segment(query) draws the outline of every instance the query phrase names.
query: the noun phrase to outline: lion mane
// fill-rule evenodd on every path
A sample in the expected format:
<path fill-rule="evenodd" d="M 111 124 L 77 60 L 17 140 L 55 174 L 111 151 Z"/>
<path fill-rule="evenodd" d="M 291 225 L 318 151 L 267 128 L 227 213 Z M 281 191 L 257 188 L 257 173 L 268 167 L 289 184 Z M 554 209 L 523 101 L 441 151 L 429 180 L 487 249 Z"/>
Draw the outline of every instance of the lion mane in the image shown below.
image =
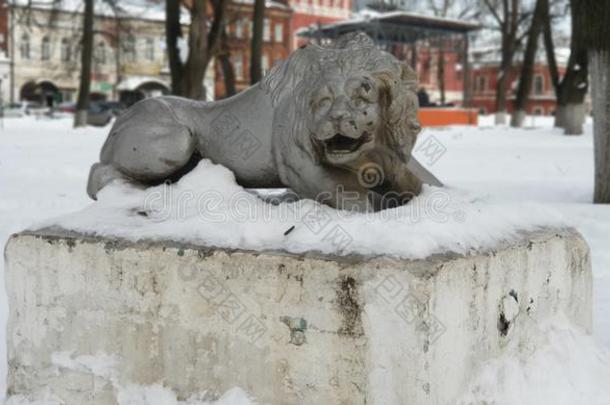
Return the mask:
<path fill-rule="evenodd" d="M 379 136 L 384 148 L 395 153 L 398 158 L 404 162 L 408 161 L 421 128 L 417 118 L 418 101 L 417 96 L 417 75 L 410 67 L 390 54 L 379 49 L 367 35 L 362 33 L 342 35 L 333 43 L 323 46 L 310 43 L 294 52 L 287 60 L 274 66 L 261 82 L 261 88 L 270 95 L 274 109 L 274 121 L 273 125 L 274 137 L 280 137 L 275 142 L 298 147 L 312 159 L 318 162 L 318 157 L 310 142 L 306 125 L 307 119 L 304 115 L 309 109 L 309 101 L 322 72 L 327 68 L 337 66 L 343 70 L 357 70 L 369 72 L 378 82 L 380 93 L 379 104 L 384 127 Z"/>

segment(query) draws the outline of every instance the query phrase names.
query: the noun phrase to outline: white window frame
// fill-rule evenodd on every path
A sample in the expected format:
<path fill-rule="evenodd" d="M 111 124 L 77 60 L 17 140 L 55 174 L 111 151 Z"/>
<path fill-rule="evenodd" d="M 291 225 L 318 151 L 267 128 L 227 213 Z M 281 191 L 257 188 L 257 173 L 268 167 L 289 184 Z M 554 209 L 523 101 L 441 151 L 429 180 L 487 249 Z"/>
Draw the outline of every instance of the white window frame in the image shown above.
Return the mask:
<path fill-rule="evenodd" d="M 263 41 L 268 42 L 272 41 L 271 40 L 271 23 L 269 19 L 267 18 L 264 19 L 263 34 Z"/>
<path fill-rule="evenodd" d="M 242 53 L 237 53 L 232 57 L 233 67 L 234 71 L 236 80 L 243 80 L 244 76 L 244 72 L 243 57 Z"/>
<path fill-rule="evenodd" d="M 533 85 L 533 89 L 534 95 L 540 95 L 544 94 L 545 82 L 544 75 L 540 74 L 535 74 L 534 77 Z M 539 92 L 537 86 L 538 82 L 538 79 L 541 86 L 540 90 Z"/>
<path fill-rule="evenodd" d="M 20 51 L 20 55 L 21 59 L 28 60 L 31 58 L 31 42 L 29 34 L 25 33 L 21 36 L 21 40 L 19 45 Z"/>
<path fill-rule="evenodd" d="M 274 41 L 278 43 L 282 43 L 284 38 L 284 24 L 282 23 L 276 23 L 274 26 Z"/>
<path fill-rule="evenodd" d="M 151 62 L 155 60 L 155 43 L 154 38 L 150 37 L 146 38 L 145 39 L 145 56 L 146 60 L 151 61 Z"/>
<path fill-rule="evenodd" d="M 41 54 L 40 56 L 42 61 L 47 61 L 51 59 L 51 41 L 50 36 L 46 35 L 42 37 L 41 44 Z"/>
<path fill-rule="evenodd" d="M 244 21 L 242 19 L 238 19 L 235 23 L 235 38 L 241 39 L 243 36 Z"/>

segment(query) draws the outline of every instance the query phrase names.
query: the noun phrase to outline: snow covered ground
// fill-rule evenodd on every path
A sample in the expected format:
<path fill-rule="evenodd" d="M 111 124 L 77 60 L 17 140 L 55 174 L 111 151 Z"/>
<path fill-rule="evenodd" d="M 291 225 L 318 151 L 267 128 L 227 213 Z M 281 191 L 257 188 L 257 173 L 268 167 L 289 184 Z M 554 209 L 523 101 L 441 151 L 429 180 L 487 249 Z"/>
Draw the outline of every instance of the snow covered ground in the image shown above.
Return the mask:
<path fill-rule="evenodd" d="M 594 335 L 589 338 L 561 323 L 539 326 L 548 341 L 544 349 L 527 358 L 517 358 L 509 354 L 486 365 L 478 378 L 466 391 L 460 403 L 533 404 L 571 404 L 582 398 L 588 404 L 610 404 L 610 356 L 607 351 L 610 347 L 610 206 L 595 206 L 590 204 L 593 187 L 593 159 L 591 125 L 587 124 L 586 135 L 578 137 L 566 137 L 552 127 L 552 120 L 545 118 L 530 118 L 527 123 L 531 127 L 520 130 L 491 126 L 491 118 L 484 117 L 479 128 L 462 127 L 424 130 L 416 147 L 416 157 L 448 185 L 450 198 L 457 201 L 453 208 L 463 208 L 460 198 L 473 196 L 484 201 L 492 201 L 508 212 L 522 212 L 521 216 L 507 220 L 506 224 L 513 226 L 521 225 L 523 220 L 537 224 L 564 222 L 575 225 L 582 233 L 592 248 L 595 283 Z M 33 224 L 86 207 L 91 204 L 85 193 L 85 184 L 90 164 L 96 160 L 107 130 L 90 128 L 73 130 L 69 119 L 52 120 L 6 119 L 0 133 L 0 245 L 4 244 L 9 235 Z M 146 397 L 169 398 L 165 403 L 177 403 L 169 393 L 161 394 L 162 387 L 132 388 L 125 392 L 126 404 L 152 403 Z M 0 344 L 0 391 L 4 393 L 5 345 Z M 2 293 L 0 297 L 0 323 L 4 325 L 7 317 L 6 299 Z M 223 404 L 245 404 L 243 394 L 227 393 L 241 400 L 223 400 Z M 246 240 L 253 247 L 267 247 L 255 238 Z M 424 254 L 433 250 L 430 246 L 425 246 L 417 253 Z M 209 169 L 224 177 L 222 169 Z M 465 233 L 455 237 L 478 237 Z M 564 219 L 556 219 L 558 211 Z M 0 342 L 6 340 L 1 332 Z M 266 243 L 275 243 L 271 238 Z"/>

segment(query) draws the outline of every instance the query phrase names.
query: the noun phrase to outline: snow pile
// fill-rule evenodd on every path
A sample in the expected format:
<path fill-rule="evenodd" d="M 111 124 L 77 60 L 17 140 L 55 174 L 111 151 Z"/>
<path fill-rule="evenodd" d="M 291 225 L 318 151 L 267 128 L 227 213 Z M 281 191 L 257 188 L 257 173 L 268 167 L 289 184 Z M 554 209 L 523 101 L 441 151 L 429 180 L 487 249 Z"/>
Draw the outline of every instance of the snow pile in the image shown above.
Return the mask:
<path fill-rule="evenodd" d="M 478 375 L 455 405 L 480 405 L 484 404 L 505 405 L 539 405 L 543 404 L 566 405 L 582 404 L 595 405 L 607 405 L 610 401 L 610 352 L 594 341 L 592 337 L 570 327 L 567 319 L 556 319 L 541 326 L 529 325 L 531 345 L 540 345 L 538 349 L 529 351 L 514 345 L 504 352 L 501 357 L 487 362 Z"/>
<path fill-rule="evenodd" d="M 492 248 L 503 241 L 517 237 L 521 231 L 534 230 L 544 226 L 565 226 L 562 216 L 545 206 L 533 203 L 504 203 L 456 189 L 426 187 L 423 193 L 405 206 L 376 213 L 357 213 L 338 210 L 308 200 L 272 205 L 237 185 L 232 173 L 225 167 L 203 160 L 198 167 L 175 184 L 141 190 L 120 182 L 111 183 L 99 195 L 99 201 L 79 212 L 41 224 L 37 227 L 56 226 L 84 233 L 135 240 L 171 240 L 203 244 L 209 246 L 255 250 L 283 250 L 295 253 L 314 251 L 330 254 L 392 255 L 411 258 L 423 258 L 435 253 L 452 252 L 467 254 L 477 250 Z"/>

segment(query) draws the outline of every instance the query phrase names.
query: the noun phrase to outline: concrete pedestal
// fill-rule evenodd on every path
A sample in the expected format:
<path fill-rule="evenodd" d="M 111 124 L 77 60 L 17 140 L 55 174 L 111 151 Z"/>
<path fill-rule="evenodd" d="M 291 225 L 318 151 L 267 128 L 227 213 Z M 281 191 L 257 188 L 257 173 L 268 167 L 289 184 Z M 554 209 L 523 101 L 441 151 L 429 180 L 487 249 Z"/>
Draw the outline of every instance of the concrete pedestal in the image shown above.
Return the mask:
<path fill-rule="evenodd" d="M 526 234 L 519 241 L 465 257 L 448 253 L 423 260 L 406 260 L 383 257 L 338 257 L 233 251 L 166 242 L 118 242 L 51 230 L 13 235 L 6 248 L 6 277 L 10 306 L 8 334 L 9 393 L 33 397 L 44 389 L 68 404 L 114 404 L 121 388 L 128 384 L 162 384 L 183 399 L 206 390 L 209 400 L 238 385 L 262 404 L 428 405 L 446 404 L 458 395 L 482 361 L 499 354 L 511 340 L 529 346 L 524 326 L 563 313 L 577 326 L 590 330 L 592 279 L 588 248 L 579 234 L 571 230 L 549 230 Z M 99 366 L 103 360 L 113 368 Z"/>

